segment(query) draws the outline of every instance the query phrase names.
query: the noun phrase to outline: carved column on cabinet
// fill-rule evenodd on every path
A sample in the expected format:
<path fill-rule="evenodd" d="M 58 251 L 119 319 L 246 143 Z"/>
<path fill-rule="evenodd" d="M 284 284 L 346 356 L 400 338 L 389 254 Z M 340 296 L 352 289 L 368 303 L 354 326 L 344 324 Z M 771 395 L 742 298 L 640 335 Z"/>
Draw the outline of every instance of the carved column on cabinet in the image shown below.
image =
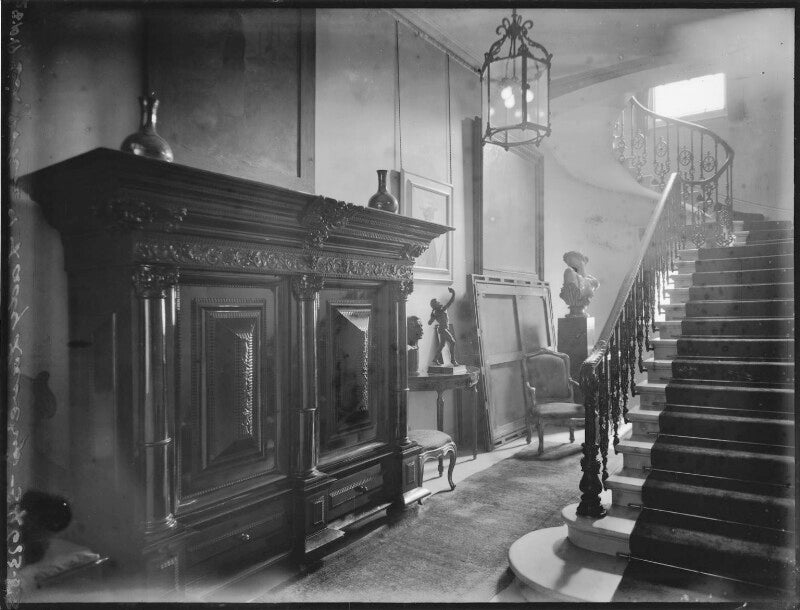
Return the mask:
<path fill-rule="evenodd" d="M 408 372 L 406 346 L 407 342 L 406 305 L 408 296 L 413 290 L 413 280 L 407 279 L 390 284 L 391 349 L 390 354 L 393 376 L 392 385 L 394 420 L 395 464 L 392 477 L 396 482 L 393 486 L 395 491 L 393 503 L 390 512 L 403 511 L 415 501 L 419 501 L 431 493 L 420 486 L 418 467 L 419 446 L 411 442 L 408 436 Z"/>
<path fill-rule="evenodd" d="M 179 275 L 178 268 L 166 265 L 145 265 L 135 266 L 132 277 L 134 290 L 138 300 L 140 332 L 140 393 L 142 420 L 142 443 L 145 480 L 144 531 L 146 535 L 155 535 L 175 527 L 176 521 L 172 512 L 172 475 L 169 458 L 172 442 L 170 435 L 169 418 L 172 411 L 172 390 L 170 386 L 168 338 L 172 331 L 175 290 Z"/>
<path fill-rule="evenodd" d="M 299 302 L 299 381 L 300 399 L 296 415 L 298 436 L 292 457 L 292 475 L 304 479 L 313 478 L 321 474 L 317 469 L 318 457 L 317 428 L 316 423 L 317 411 L 317 338 L 316 334 L 318 301 L 319 292 L 325 283 L 320 275 L 303 274 L 292 278 L 292 290 L 295 297 Z"/>
<path fill-rule="evenodd" d="M 393 394 L 395 419 L 394 423 L 395 429 L 394 437 L 398 445 L 405 446 L 411 444 L 408 435 L 408 419 L 407 415 L 408 407 L 408 373 L 406 347 L 407 342 L 406 303 L 409 295 L 413 290 L 413 280 L 403 280 L 392 284 L 390 289 L 392 330 L 391 344 L 394 348 L 391 350 L 392 364 L 391 369 L 394 373 L 393 386 Z"/>

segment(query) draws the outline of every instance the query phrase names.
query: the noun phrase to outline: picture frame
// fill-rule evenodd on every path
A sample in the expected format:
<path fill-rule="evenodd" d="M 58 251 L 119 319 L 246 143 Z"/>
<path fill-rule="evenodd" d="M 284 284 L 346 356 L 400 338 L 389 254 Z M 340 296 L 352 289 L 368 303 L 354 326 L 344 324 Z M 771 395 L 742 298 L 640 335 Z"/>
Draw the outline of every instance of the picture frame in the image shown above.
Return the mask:
<path fill-rule="evenodd" d="M 453 221 L 453 186 L 403 170 L 401 174 L 401 194 L 400 213 L 407 216 L 452 227 Z M 414 279 L 427 281 L 449 283 L 453 281 L 453 233 L 449 231 L 432 241 L 428 249 L 416 259 L 414 270 Z"/>

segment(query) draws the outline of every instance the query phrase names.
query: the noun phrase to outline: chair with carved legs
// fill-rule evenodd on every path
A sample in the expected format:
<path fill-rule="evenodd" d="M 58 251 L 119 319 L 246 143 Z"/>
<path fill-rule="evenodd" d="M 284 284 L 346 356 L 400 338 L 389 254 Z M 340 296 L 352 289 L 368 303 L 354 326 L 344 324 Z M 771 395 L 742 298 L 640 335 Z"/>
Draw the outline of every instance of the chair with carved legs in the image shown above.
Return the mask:
<path fill-rule="evenodd" d="M 422 450 L 418 458 L 419 481 L 422 485 L 425 461 L 437 459 L 439 475 L 441 477 L 444 469 L 443 462 L 445 457 L 449 455 L 448 480 L 451 490 L 455 489 L 456 485 L 453 481 L 452 476 L 456 460 L 457 452 L 456 444 L 448 434 L 437 430 L 411 430 L 408 434 L 409 438 L 421 446 Z"/>
<path fill-rule="evenodd" d="M 527 443 L 531 443 L 533 425 L 537 428 L 539 442 L 538 455 L 544 452 L 544 437 L 543 430 L 545 422 L 569 426 L 569 441 L 574 443 L 574 427 L 584 422 L 584 406 L 574 401 L 574 389 L 579 387 L 578 383 L 570 377 L 570 360 L 567 354 L 542 348 L 527 355 L 524 361 L 526 378 L 525 387 L 527 398 L 526 418 L 527 432 Z"/>

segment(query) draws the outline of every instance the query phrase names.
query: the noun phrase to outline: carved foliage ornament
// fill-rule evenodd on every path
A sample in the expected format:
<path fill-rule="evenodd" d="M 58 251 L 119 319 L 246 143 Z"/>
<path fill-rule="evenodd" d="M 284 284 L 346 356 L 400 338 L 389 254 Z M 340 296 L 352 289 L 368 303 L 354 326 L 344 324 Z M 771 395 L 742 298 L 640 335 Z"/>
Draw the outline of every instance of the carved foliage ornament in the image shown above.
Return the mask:
<path fill-rule="evenodd" d="M 412 244 L 405 244 L 403 251 L 403 255 L 406 260 L 414 260 L 422 255 L 428 248 L 430 244 L 414 243 Z"/>
<path fill-rule="evenodd" d="M 168 290 L 177 284 L 179 279 L 179 270 L 175 267 L 167 265 L 139 265 L 134 268 L 132 275 L 132 282 L 136 295 L 141 298 L 166 298 Z"/>
<path fill-rule="evenodd" d="M 293 293 L 298 300 L 310 300 L 315 298 L 317 293 L 324 287 L 324 280 L 322 276 L 310 274 L 304 274 L 292 277 L 292 289 Z"/>
<path fill-rule="evenodd" d="M 231 269 L 291 272 L 315 271 L 327 275 L 376 279 L 411 279 L 413 274 L 413 266 L 408 264 L 320 255 L 316 256 L 313 266 L 308 263 L 305 256 L 296 253 L 265 249 L 187 242 L 139 241 L 135 247 L 135 256 L 142 261 Z"/>
<path fill-rule="evenodd" d="M 395 282 L 390 285 L 391 297 L 393 301 L 403 301 L 407 300 L 408 296 L 413 292 L 414 286 L 412 279 Z"/>
<path fill-rule="evenodd" d="M 325 243 L 329 239 L 331 230 L 343 228 L 354 214 L 361 208 L 357 205 L 320 196 L 313 199 L 299 217 L 300 224 L 309 228 L 305 242 L 305 247 L 310 250 L 317 250 L 322 249 Z"/>
<path fill-rule="evenodd" d="M 166 207 L 151 205 L 142 201 L 125 198 L 113 198 L 103 205 L 94 206 L 92 210 L 95 216 L 103 222 L 109 230 L 141 230 L 146 228 L 171 232 L 176 230 L 187 214 L 187 208 L 170 209 Z"/>

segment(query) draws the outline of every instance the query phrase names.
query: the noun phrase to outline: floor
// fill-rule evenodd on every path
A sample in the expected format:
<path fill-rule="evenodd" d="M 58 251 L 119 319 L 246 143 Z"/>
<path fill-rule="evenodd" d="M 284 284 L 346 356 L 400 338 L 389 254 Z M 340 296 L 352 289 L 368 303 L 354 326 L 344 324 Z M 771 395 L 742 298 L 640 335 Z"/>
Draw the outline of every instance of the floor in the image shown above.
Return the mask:
<path fill-rule="evenodd" d="M 197 590 L 182 600 L 171 601 L 197 601 L 223 603 L 241 603 L 251 601 L 296 575 L 298 570 L 287 563 L 274 565 L 255 571 L 235 583 L 216 589 Z M 92 590 L 82 587 L 38 590 L 35 596 L 26 598 L 31 602 L 79 601 L 99 603 L 113 601 L 117 602 L 164 601 L 153 597 L 141 584 L 123 579 L 106 580 L 102 589 Z M 456 485 L 471 475 L 486 469 L 526 446 L 525 438 L 521 438 L 510 442 L 490 452 L 480 453 L 473 459 L 471 446 L 460 449 L 453 475 Z M 423 486 L 433 493 L 426 501 L 435 501 L 434 495 L 450 492 L 445 464 L 444 476 L 439 477 L 436 461 L 426 463 Z M 516 583 L 512 584 L 490 601 L 529 601 L 521 596 Z M 545 437 L 547 443 L 564 443 L 568 441 L 568 431 L 553 428 Z M 583 430 L 576 430 L 576 443 L 582 442 Z M 533 444 L 538 443 L 534 437 Z"/>

